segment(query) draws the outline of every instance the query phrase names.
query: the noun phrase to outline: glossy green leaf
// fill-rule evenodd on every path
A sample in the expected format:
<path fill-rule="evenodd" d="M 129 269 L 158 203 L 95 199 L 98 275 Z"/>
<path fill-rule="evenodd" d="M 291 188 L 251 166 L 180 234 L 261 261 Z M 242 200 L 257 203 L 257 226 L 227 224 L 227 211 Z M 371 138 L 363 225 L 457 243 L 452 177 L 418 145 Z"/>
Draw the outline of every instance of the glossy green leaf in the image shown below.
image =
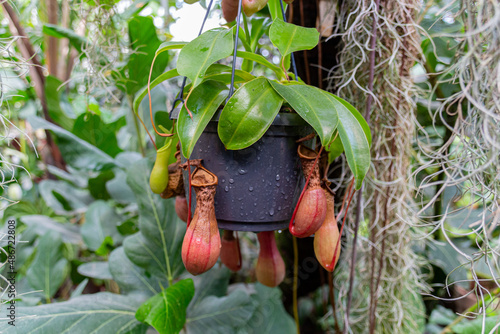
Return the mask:
<path fill-rule="evenodd" d="M 339 135 L 338 137 L 338 131 L 336 135 L 334 135 L 334 139 L 325 149 L 328 151 L 329 163 L 330 164 L 345 151 L 341 140 Z"/>
<path fill-rule="evenodd" d="M 172 69 L 159 75 L 156 79 L 151 81 L 150 83 L 150 87 L 151 91 L 152 89 L 160 84 L 165 81 L 173 78 L 179 76 L 179 75 L 176 69 Z M 144 98 L 148 95 L 148 87 L 146 86 L 141 89 L 137 94 L 134 100 L 133 104 L 133 108 L 135 113 L 138 113 L 139 107 Z"/>
<path fill-rule="evenodd" d="M 233 50 L 233 33 L 232 29 L 216 28 L 205 32 L 182 48 L 178 58 L 177 67 L 179 74 L 188 77 L 192 82 L 192 86 L 195 87 L 202 82 L 204 74 L 210 65 L 219 60 L 229 56 Z"/>
<path fill-rule="evenodd" d="M 237 90 L 224 107 L 219 120 L 218 129 L 219 137 L 227 149 L 234 150 L 242 149 L 251 145 L 261 138 L 270 126 L 278 113 L 281 107 L 283 100 L 279 94 L 273 89 L 266 78 L 260 77 L 245 84 Z"/>
<path fill-rule="evenodd" d="M 273 64 L 266 59 L 262 56 L 258 54 L 253 53 L 244 51 L 237 51 L 237 57 L 243 58 L 244 59 L 253 61 L 267 67 L 273 71 L 276 75 L 278 79 L 283 79 L 284 75 L 283 70 L 279 67 Z"/>
<path fill-rule="evenodd" d="M 140 321 L 148 324 L 152 326 L 161 334 L 170 334 L 179 333 L 184 326 L 186 319 L 186 310 L 190 302 L 194 295 L 194 285 L 192 279 L 186 279 L 178 282 L 164 290 L 159 294 L 149 299 L 139 307 L 136 313 L 136 318 Z"/>
<path fill-rule="evenodd" d="M 281 18 L 274 19 L 274 21 L 269 30 L 269 37 L 274 46 L 278 48 L 282 56 L 284 57 L 292 52 L 304 50 L 309 50 L 315 47 L 319 41 L 319 32 L 314 28 L 307 28 L 284 22 Z"/>
<path fill-rule="evenodd" d="M 148 326 L 142 324 L 134 318 L 138 302 L 133 298 L 127 297 L 112 293 L 104 292 L 95 294 L 83 295 L 66 301 L 31 307 L 16 307 L 16 320 L 15 327 L 8 325 L 7 321 L 0 322 L 0 332 L 5 333 L 11 333 L 13 328 L 15 333 L 34 333 L 38 334 L 53 333 L 63 333 L 67 329 L 66 333 L 121 334 L 142 334 L 146 332 Z"/>
<path fill-rule="evenodd" d="M 125 86 L 127 94 L 133 95 L 147 84 L 150 73 L 152 63 L 156 52 L 161 43 L 157 35 L 155 26 L 151 17 L 141 16 L 134 16 L 128 23 L 128 30 L 131 46 L 134 51 L 130 56 L 127 65 L 122 71 L 122 77 L 126 77 Z M 156 78 L 163 73 L 169 61 L 169 57 L 168 53 L 163 53 L 156 57 L 152 70 L 151 75 L 152 80 Z"/>
<path fill-rule="evenodd" d="M 299 115 L 313 127 L 320 137 L 322 145 L 326 146 L 332 141 L 334 132 L 338 124 L 337 105 L 342 105 L 334 101 L 328 93 L 315 87 L 293 82 L 289 84 L 281 84 L 275 81 L 270 81 L 272 86 L 290 105 Z"/>
<path fill-rule="evenodd" d="M 181 49 L 186 45 L 189 43 L 185 42 L 182 42 L 170 41 L 166 41 L 168 42 L 163 42 L 158 48 L 156 52 L 157 55 L 170 50 Z"/>
<path fill-rule="evenodd" d="M 26 274 L 29 283 L 34 290 L 42 290 L 47 301 L 50 301 L 64 281 L 69 272 L 68 267 L 68 262 L 64 257 L 62 251 L 64 245 L 58 232 L 49 231 L 39 239 L 36 255 Z"/>
<path fill-rule="evenodd" d="M 355 178 L 355 188 L 360 189 L 364 178 L 370 167 L 370 146 L 363 128 L 356 117 L 341 103 L 331 94 L 331 100 L 337 104 L 336 108 L 338 113 L 339 120 L 338 131 L 345 153 L 348 164 Z"/>
<path fill-rule="evenodd" d="M 74 122 L 72 129 L 72 133 L 113 157 L 122 151 L 119 147 L 115 133 L 109 124 L 104 123 L 99 115 L 88 111 L 87 113 L 81 114 Z"/>
<path fill-rule="evenodd" d="M 71 107 L 67 108 L 62 108 L 63 103 L 63 99 L 66 106 L 70 105 L 64 93 L 63 97 L 64 87 L 62 85 L 62 81 L 53 76 L 50 75 L 45 78 L 45 95 L 48 112 L 50 117 L 53 121 L 64 129 L 68 131 L 72 131 L 75 121 L 76 116 Z"/>
<path fill-rule="evenodd" d="M 78 52 L 82 53 L 87 45 L 91 43 L 88 39 L 82 36 L 77 34 L 74 30 L 60 26 L 52 24 L 44 24 L 42 30 L 44 34 L 55 37 L 60 38 L 68 38 L 70 43 Z M 102 50 L 97 46 L 97 51 L 102 54 Z"/>
<path fill-rule="evenodd" d="M 283 18 L 281 9 L 280 0 L 269 0 L 268 3 L 269 13 L 270 11 L 271 17 L 274 21 L 275 20 L 278 18 L 281 19 Z M 283 3 L 284 7 L 285 11 L 286 9 L 287 3 Z"/>
<path fill-rule="evenodd" d="M 359 111 L 353 106 L 349 103 L 343 99 L 339 97 L 332 94 L 330 95 L 343 104 L 353 115 L 357 119 L 359 123 L 362 127 L 370 146 L 371 146 L 372 142 L 372 137 L 370 128 L 368 124 Z"/>
<path fill-rule="evenodd" d="M 43 180 L 39 185 L 39 191 L 47 205 L 59 214 L 70 214 L 84 211 L 93 200 L 88 191 L 88 190 L 75 187 L 65 181 L 47 180 Z"/>
<path fill-rule="evenodd" d="M 189 158 L 197 141 L 207 125 L 221 104 L 227 96 L 227 87 L 220 82 L 209 80 L 194 88 L 189 98 L 186 103 L 188 108 L 192 113 L 193 119 L 189 115 L 184 104 L 178 116 L 177 130 L 181 144 L 183 157 Z"/>
<path fill-rule="evenodd" d="M 63 242 L 74 244 L 79 244 L 82 242 L 82 238 L 80 232 L 79 226 L 74 224 L 69 223 L 61 223 L 49 217 L 42 215 L 25 215 L 20 219 L 24 224 L 32 228 L 37 235 L 42 236 L 51 231 L 57 232 L 60 236 Z M 17 204 L 14 206 L 12 206 L 17 208 Z"/>
<path fill-rule="evenodd" d="M 186 225 L 177 217 L 174 207 L 174 199 L 165 200 L 158 196 L 153 194 L 149 186 L 149 174 L 152 167 L 144 158 L 132 165 L 127 172 L 127 182 L 135 195 L 139 212 L 139 232 L 126 238 L 124 242 L 125 253 L 132 262 L 145 269 L 150 273 L 164 279 L 177 277 L 184 269 L 181 257 L 181 248 Z"/>

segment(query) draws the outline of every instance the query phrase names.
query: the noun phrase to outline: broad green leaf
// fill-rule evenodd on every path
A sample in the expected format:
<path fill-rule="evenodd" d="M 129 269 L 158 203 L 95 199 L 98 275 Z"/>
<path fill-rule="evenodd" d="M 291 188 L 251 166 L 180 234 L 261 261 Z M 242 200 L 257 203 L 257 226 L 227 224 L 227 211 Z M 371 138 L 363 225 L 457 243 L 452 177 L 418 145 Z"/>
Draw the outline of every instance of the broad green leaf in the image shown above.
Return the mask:
<path fill-rule="evenodd" d="M 333 139 L 333 136 L 339 122 L 337 111 L 337 107 L 340 103 L 331 101 L 333 100 L 328 93 L 318 88 L 293 82 L 289 84 L 281 84 L 275 81 L 270 81 L 271 85 L 290 105 L 303 119 L 311 125 L 318 134 L 321 140 L 322 145 L 326 147 Z"/>
<path fill-rule="evenodd" d="M 113 278 L 111 274 L 109 269 L 109 265 L 107 261 L 93 261 L 95 262 L 90 262 L 82 264 L 78 266 L 77 270 L 79 274 L 88 277 L 103 280 L 110 280 Z"/>
<path fill-rule="evenodd" d="M 106 235 L 112 238 L 114 244 L 120 243 L 123 239 L 117 229 L 117 225 L 121 222 L 122 218 L 116 214 L 113 206 L 103 201 L 95 201 L 89 206 L 87 211 L 85 214 L 85 223 L 82 225 L 81 230 L 82 238 L 90 251 L 96 251 L 104 243 Z"/>
<path fill-rule="evenodd" d="M 272 24 L 269 31 L 269 37 L 274 46 L 278 48 L 283 58 L 294 51 L 309 50 L 315 47 L 319 41 L 319 32 L 314 28 L 307 28 L 284 22 L 281 18 L 276 18 Z"/>
<path fill-rule="evenodd" d="M 172 69 L 159 75 L 158 77 L 150 82 L 150 88 L 151 90 L 158 85 L 165 81 L 178 76 L 179 75 L 177 71 L 177 69 Z M 147 84 L 145 88 L 144 86 L 137 94 L 134 100 L 133 104 L 133 108 L 135 113 L 138 113 L 139 107 L 144 98 L 148 95 L 148 89 Z"/>
<path fill-rule="evenodd" d="M 147 160 L 143 159 L 132 165 L 127 171 L 127 182 L 136 197 L 139 213 L 139 226 L 140 232 L 126 238 L 124 242 L 125 253 L 132 262 L 145 269 L 150 273 L 162 278 L 175 278 L 185 269 L 181 258 L 181 248 L 186 225 L 177 217 L 174 207 L 174 199 L 163 200 L 160 196 L 153 194 L 149 186 L 149 176 L 152 166 Z"/>
<path fill-rule="evenodd" d="M 153 275 L 148 275 L 144 269 L 137 266 L 129 260 L 123 247 L 119 247 L 112 252 L 109 257 L 109 269 L 114 281 L 118 284 L 121 294 L 135 295 L 139 299 L 144 300 L 161 292 L 161 286 L 168 286 L 168 281 L 165 279 L 161 279 Z"/>
<path fill-rule="evenodd" d="M 277 19 L 283 19 L 280 2 L 280 0 L 269 0 L 268 2 L 268 6 L 271 17 L 273 20 L 273 21 Z M 286 9 L 287 3 L 283 3 L 284 7 L 285 11 Z"/>
<path fill-rule="evenodd" d="M 115 132 L 110 128 L 109 124 L 106 124 L 102 121 L 100 116 L 91 112 L 86 112 L 88 113 L 81 114 L 74 122 L 72 129 L 72 133 L 96 147 L 112 157 L 114 157 L 123 150 L 119 148 Z"/>
<path fill-rule="evenodd" d="M 41 196 L 49 207 L 51 207 L 57 214 L 71 214 L 85 211 L 87 207 L 93 200 L 88 191 L 83 189 L 77 188 L 64 181 L 44 180 L 39 185 L 39 191 Z"/>
<path fill-rule="evenodd" d="M 88 180 L 88 189 L 92 197 L 97 200 L 109 200 L 111 197 L 107 190 L 106 186 L 107 182 L 112 180 L 115 176 L 112 170 L 105 170 L 97 175 L 96 177 L 90 178 Z"/>
<path fill-rule="evenodd" d="M 232 29 L 219 28 L 215 28 L 204 33 L 183 47 L 179 54 L 177 65 L 179 74 L 188 77 L 192 82 L 193 88 L 202 82 L 204 74 L 210 65 L 217 61 L 229 56 L 233 50 L 233 33 Z"/>
<path fill-rule="evenodd" d="M 188 315 L 185 326 L 188 333 L 203 333 L 210 329 L 210 333 L 236 333 L 236 330 L 249 321 L 255 310 L 256 306 L 252 299 L 243 291 L 237 290 L 225 297 L 221 297 L 209 296 L 203 299 L 194 307 L 188 311 Z"/>
<path fill-rule="evenodd" d="M 340 102 L 355 116 L 359 123 L 362 127 L 370 146 L 371 146 L 372 142 L 372 137 L 370 128 L 368 124 L 359 111 L 353 106 L 349 103 L 343 99 L 339 97 L 332 94 L 329 94 L 332 96 L 337 100 Z"/>
<path fill-rule="evenodd" d="M 218 128 L 219 137 L 227 149 L 234 150 L 242 149 L 247 147 L 258 141 L 271 125 L 279 111 L 281 107 L 283 100 L 275 91 L 271 86 L 266 78 L 260 77 L 245 84 L 237 90 L 227 103 L 222 111 L 219 121 Z"/>
<path fill-rule="evenodd" d="M 70 223 L 60 223 L 49 217 L 41 215 L 26 215 L 21 218 L 22 222 L 28 226 L 33 228 L 33 230 L 37 235 L 42 236 L 50 231 L 55 231 L 60 235 L 63 242 L 74 244 L 80 244 L 82 240 L 78 226 Z M 24 237 L 22 240 L 26 240 Z"/>
<path fill-rule="evenodd" d="M 258 283 L 253 284 L 257 293 L 250 295 L 257 307 L 253 314 L 251 319 L 243 326 L 238 329 L 238 333 L 296 333 L 297 331 L 293 318 L 288 314 L 283 305 L 282 300 L 282 294 L 280 288 L 270 288 Z"/>
<path fill-rule="evenodd" d="M 186 279 L 178 282 L 164 290 L 159 294 L 149 299 L 139 307 L 136 313 L 136 318 L 140 321 L 148 324 L 152 326 L 161 334 L 168 334 L 179 333 L 182 329 L 186 320 L 186 310 L 190 302 L 194 295 L 194 285 L 192 279 Z"/>
<path fill-rule="evenodd" d="M 75 122 L 74 118 L 76 117 L 74 113 L 70 108 L 66 108 L 66 110 L 61 107 L 63 96 L 64 86 L 61 90 L 62 83 L 60 80 L 53 76 L 48 75 L 45 79 L 45 95 L 48 112 L 50 116 L 53 121 L 64 129 L 68 131 L 72 130 Z M 65 105 L 68 105 L 67 100 Z"/>
<path fill-rule="evenodd" d="M 107 292 L 79 296 L 68 301 L 32 307 L 17 307 L 16 329 L 18 333 L 48 334 L 53 333 L 67 334 L 72 333 L 115 334 L 144 334 L 148 327 L 135 320 L 135 314 L 138 304 L 135 299 Z M 13 328 L 3 320 L 0 324 L 0 331 L 8 333 Z"/>
<path fill-rule="evenodd" d="M 122 71 L 123 77 L 127 77 L 125 84 L 127 94 L 132 96 L 143 87 L 147 84 L 151 66 L 157 50 L 161 43 L 156 34 L 156 28 L 151 17 L 141 16 L 134 16 L 128 23 L 128 28 L 129 40 L 131 43 L 131 47 L 134 51 L 130 56 L 127 65 Z M 168 53 L 162 53 L 156 57 L 154 65 L 151 74 L 151 79 L 153 80 L 163 73 L 168 63 L 169 59 Z"/>
<path fill-rule="evenodd" d="M 64 258 L 62 253 L 63 243 L 58 232 L 49 231 L 39 239 L 36 255 L 26 274 L 29 283 L 34 290 L 42 290 L 47 301 L 50 301 L 64 281 L 69 272 L 68 267 L 68 261 Z"/>
<path fill-rule="evenodd" d="M 328 154 L 329 164 L 330 164 L 345 151 L 341 140 L 339 135 L 338 137 L 338 131 L 337 134 L 333 136 L 335 139 L 326 148 L 328 152 Z"/>
<path fill-rule="evenodd" d="M 227 294 L 229 280 L 231 276 L 231 272 L 224 266 L 218 268 L 215 267 L 203 274 L 195 277 L 195 294 L 189 306 L 188 310 L 192 309 L 201 302 L 208 296 L 223 297 Z"/>
<path fill-rule="evenodd" d="M 272 70 L 276 75 L 278 79 L 282 79 L 284 78 L 284 74 L 282 69 L 268 61 L 267 59 L 262 56 L 258 54 L 253 53 L 244 51 L 237 51 L 237 57 L 253 61 L 260 64 L 265 66 Z"/>
<path fill-rule="evenodd" d="M 223 84 L 215 81 L 209 80 L 194 88 L 189 98 L 186 103 L 188 108 L 192 113 L 193 118 L 191 119 L 186 109 L 186 105 L 183 105 L 178 117 L 177 130 L 181 144 L 183 157 L 189 158 L 197 141 L 207 125 L 221 104 L 227 96 L 227 87 Z"/>
<path fill-rule="evenodd" d="M 360 189 L 364 178 L 369 170 L 370 164 L 370 146 L 363 128 L 356 117 L 341 103 L 331 94 L 331 100 L 336 104 L 339 120 L 338 131 L 345 153 L 348 164 L 355 178 L 355 187 L 358 191 Z"/>
<path fill-rule="evenodd" d="M 78 169 L 91 170 L 97 170 L 108 169 L 115 166 L 123 167 L 123 165 L 101 150 L 71 133 L 41 118 L 34 116 L 32 116 L 27 119 L 34 129 L 46 129 L 51 131 L 57 136 L 57 143 L 66 162 L 70 165 Z"/>
<path fill-rule="evenodd" d="M 114 179 L 111 180 L 106 183 L 106 191 L 110 194 L 111 198 L 119 203 L 123 204 L 127 204 L 135 202 L 134 194 L 126 182 L 126 173 L 120 169 L 116 169 L 115 175 Z"/>

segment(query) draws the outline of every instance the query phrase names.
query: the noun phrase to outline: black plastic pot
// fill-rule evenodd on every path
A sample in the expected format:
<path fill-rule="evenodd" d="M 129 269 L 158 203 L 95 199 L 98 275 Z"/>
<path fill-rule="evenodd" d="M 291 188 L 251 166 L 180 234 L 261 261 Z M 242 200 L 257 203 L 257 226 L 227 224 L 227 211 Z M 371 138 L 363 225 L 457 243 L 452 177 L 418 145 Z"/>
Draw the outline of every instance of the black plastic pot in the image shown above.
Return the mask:
<path fill-rule="evenodd" d="M 282 229 L 287 228 L 301 190 L 300 185 L 303 180 L 297 150 L 296 140 L 302 137 L 312 130 L 297 114 L 287 113 L 280 113 L 263 137 L 253 145 L 245 149 L 236 151 L 226 150 L 217 133 L 219 112 L 209 124 L 195 146 L 190 159 L 203 159 L 203 166 L 218 176 L 218 185 L 215 197 L 215 210 L 219 228 L 223 229 L 241 231 L 252 231 L 256 232 Z M 185 171 L 184 178 L 187 195 L 188 175 Z M 195 207 L 194 190 L 193 194 L 192 213 Z"/>

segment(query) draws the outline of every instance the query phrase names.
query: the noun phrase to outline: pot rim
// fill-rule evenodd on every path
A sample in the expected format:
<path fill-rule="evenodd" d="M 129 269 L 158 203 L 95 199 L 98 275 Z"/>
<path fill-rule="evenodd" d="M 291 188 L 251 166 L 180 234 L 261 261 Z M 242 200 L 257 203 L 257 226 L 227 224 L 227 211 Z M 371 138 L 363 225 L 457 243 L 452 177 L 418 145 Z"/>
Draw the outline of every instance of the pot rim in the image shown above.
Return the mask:
<path fill-rule="evenodd" d="M 271 125 L 274 126 L 304 126 L 308 123 L 303 119 L 296 113 L 289 112 L 288 113 L 289 108 L 281 108 L 280 112 L 279 112 Z M 182 109 L 178 107 L 173 110 L 170 114 L 170 119 L 178 119 L 179 112 Z M 216 112 L 211 121 L 212 122 L 218 122 L 222 111 L 220 107 Z M 284 110 L 287 110 L 285 113 Z"/>

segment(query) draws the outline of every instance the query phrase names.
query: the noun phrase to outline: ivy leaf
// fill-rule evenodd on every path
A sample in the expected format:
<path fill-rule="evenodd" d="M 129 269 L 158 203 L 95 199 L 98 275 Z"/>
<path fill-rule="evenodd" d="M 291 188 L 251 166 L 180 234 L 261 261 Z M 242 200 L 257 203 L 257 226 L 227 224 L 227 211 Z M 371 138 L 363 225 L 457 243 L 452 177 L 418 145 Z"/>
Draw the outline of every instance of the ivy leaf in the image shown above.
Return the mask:
<path fill-rule="evenodd" d="M 183 157 L 189 158 L 193 150 L 196 143 L 207 125 L 210 121 L 222 102 L 223 102 L 227 95 L 227 88 L 224 84 L 215 81 L 209 80 L 194 88 L 186 104 L 189 110 L 192 112 L 193 118 L 191 119 L 186 109 L 186 105 L 183 105 L 178 117 L 177 130 L 181 144 Z"/>
<path fill-rule="evenodd" d="M 315 47 L 319 41 L 319 32 L 314 28 L 307 28 L 284 22 L 281 18 L 276 18 L 272 24 L 269 31 L 269 37 L 274 46 L 277 47 L 283 57 L 294 52 L 304 50 L 309 50 Z"/>
<path fill-rule="evenodd" d="M 205 73 L 209 66 L 217 61 L 229 56 L 233 50 L 233 29 L 216 28 L 205 32 L 183 47 L 180 52 L 177 64 L 178 74 L 186 76 L 191 80 L 193 88 L 202 82 Z"/>
<path fill-rule="evenodd" d="M 219 121 L 218 128 L 219 137 L 227 149 L 233 150 L 237 150 L 245 148 L 253 144 L 260 139 L 270 126 L 278 113 L 281 107 L 283 100 L 275 91 L 271 86 L 266 78 L 259 77 L 241 86 L 229 100 L 222 111 Z"/>
<path fill-rule="evenodd" d="M 168 334 L 179 333 L 182 329 L 186 320 L 186 310 L 190 302 L 194 295 L 194 285 L 192 279 L 186 279 L 178 282 L 164 290 L 159 294 L 149 299 L 139 307 L 136 313 L 136 319 L 152 326 L 161 334 Z"/>

